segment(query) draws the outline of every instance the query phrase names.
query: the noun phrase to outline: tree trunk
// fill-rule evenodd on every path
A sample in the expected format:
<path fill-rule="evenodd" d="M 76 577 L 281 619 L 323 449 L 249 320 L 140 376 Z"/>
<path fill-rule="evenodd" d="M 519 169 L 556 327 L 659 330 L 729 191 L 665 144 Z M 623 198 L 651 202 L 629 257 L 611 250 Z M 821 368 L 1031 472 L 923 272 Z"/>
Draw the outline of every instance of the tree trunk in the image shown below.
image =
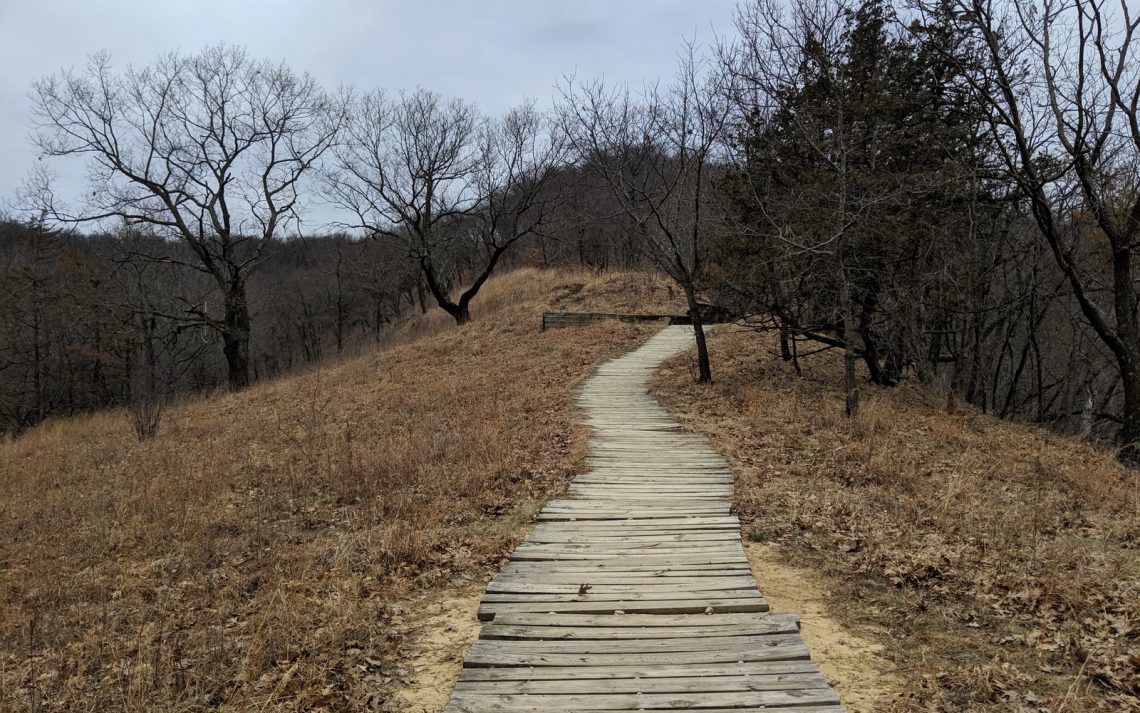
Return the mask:
<path fill-rule="evenodd" d="M 462 326 L 470 321 L 469 302 L 463 302 L 456 306 L 454 311 L 449 310 L 449 312 L 456 322 L 457 326 Z"/>
<path fill-rule="evenodd" d="M 540 247 L 541 265 L 543 269 L 549 269 L 549 260 L 546 242 L 544 235 L 540 233 L 537 238 Z"/>
<path fill-rule="evenodd" d="M 430 260 L 422 257 L 420 263 L 422 275 L 438 306 L 448 313 L 455 321 L 458 327 L 470 322 L 469 300 L 475 295 L 469 290 L 458 303 L 452 302 L 446 288 L 441 284 Z M 476 292 L 479 287 L 474 287 Z"/>
<path fill-rule="evenodd" d="M 431 292 L 440 307 L 452 316 L 458 327 L 470 322 L 470 314 L 469 305 L 484 284 L 493 273 L 498 262 L 517 238 L 513 238 L 505 243 L 494 248 L 488 256 L 487 262 L 483 270 L 463 293 L 457 303 L 451 300 L 446 288 L 439 281 L 430 260 L 421 258 L 421 270 Z"/>
<path fill-rule="evenodd" d="M 250 322 L 247 297 L 244 283 L 238 282 L 229 287 L 225 296 L 224 309 L 223 347 L 227 362 L 229 387 L 233 391 L 241 390 L 249 385 L 249 360 Z"/>
<path fill-rule="evenodd" d="M 384 323 L 384 318 L 382 297 L 378 296 L 375 301 L 374 308 L 374 328 L 373 341 L 375 345 L 380 343 L 381 330 Z"/>
<path fill-rule="evenodd" d="M 877 307 L 877 294 L 879 287 L 876 281 L 872 282 L 862 303 L 857 331 L 862 343 L 862 354 L 872 382 L 882 386 L 894 386 L 898 380 L 898 376 L 891 367 L 890 359 L 881 367 L 882 358 L 877 343 L 872 331 L 873 327 L 874 314 Z M 850 344 L 845 335 L 845 342 Z M 850 291 L 848 286 L 848 296 Z"/>
<path fill-rule="evenodd" d="M 1121 428 L 1118 437 L 1121 447 L 1120 458 L 1123 462 L 1135 465 L 1140 465 L 1140 370 L 1137 363 L 1126 363 L 1132 360 L 1121 360 L 1121 375 L 1124 397 L 1123 411 L 1121 421 Z"/>
<path fill-rule="evenodd" d="M 694 332 L 698 355 L 698 383 L 708 383 L 712 381 L 710 360 L 699 305 L 696 298 L 695 291 L 690 287 L 686 286 L 685 291 L 689 309 L 689 313 Z"/>
<path fill-rule="evenodd" d="M 426 292 L 424 288 L 424 282 L 422 275 L 418 275 L 416 281 L 415 288 L 420 314 L 426 314 L 428 310 Z"/>
<path fill-rule="evenodd" d="M 849 417 L 854 417 L 858 411 L 859 399 L 856 371 L 858 356 L 855 346 L 858 337 L 855 322 L 855 317 L 850 292 L 850 285 L 845 267 L 840 262 L 837 272 L 839 277 L 840 299 L 843 321 L 844 357 L 845 414 Z"/>

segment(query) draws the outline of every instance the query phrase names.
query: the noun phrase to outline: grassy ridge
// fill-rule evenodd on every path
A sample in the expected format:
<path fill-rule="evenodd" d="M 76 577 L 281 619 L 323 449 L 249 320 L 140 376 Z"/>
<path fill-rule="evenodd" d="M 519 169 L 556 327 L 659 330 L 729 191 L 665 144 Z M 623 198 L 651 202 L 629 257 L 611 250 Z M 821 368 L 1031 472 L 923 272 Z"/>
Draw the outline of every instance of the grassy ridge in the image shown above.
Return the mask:
<path fill-rule="evenodd" d="M 584 453 L 586 432 L 574 423 L 573 391 L 600 361 L 631 348 L 648 334 L 647 328 L 615 323 L 539 333 L 542 310 L 587 306 L 621 310 L 623 300 L 644 305 L 671 299 L 662 279 L 644 274 L 594 275 L 523 270 L 489 282 L 474 305 L 475 321 L 458 330 L 438 311 L 407 324 L 387 349 L 231 394 L 190 400 L 170 409 L 157 438 L 138 444 L 122 411 L 51 421 L 0 448 L 0 709 L 165 711 L 228 710 L 359 710 L 381 708 L 404 652 L 393 617 L 413 595 L 482 578 L 519 539 L 523 522 L 577 471 Z"/>

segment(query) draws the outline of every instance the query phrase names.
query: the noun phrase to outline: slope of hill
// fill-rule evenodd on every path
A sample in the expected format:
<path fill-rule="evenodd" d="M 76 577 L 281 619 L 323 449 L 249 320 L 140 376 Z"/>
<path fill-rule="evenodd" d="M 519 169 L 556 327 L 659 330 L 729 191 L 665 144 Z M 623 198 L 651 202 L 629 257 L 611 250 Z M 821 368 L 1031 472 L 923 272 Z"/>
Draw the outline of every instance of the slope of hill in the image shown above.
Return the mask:
<path fill-rule="evenodd" d="M 655 328 L 608 322 L 575 329 L 537 331 L 543 309 L 679 309 L 678 296 L 657 276 L 641 274 L 584 274 L 522 270 L 489 282 L 474 304 L 474 322 L 456 329 L 441 312 L 406 325 L 395 346 L 232 394 L 192 399 L 168 409 L 157 438 L 139 443 L 122 411 L 52 421 L 0 446 L 0 708 L 19 710 L 384 710 L 393 688 L 409 681 L 424 646 L 407 638 L 430 627 L 408 625 L 408 612 L 433 615 L 449 592 L 475 587 L 514 545 L 531 513 L 579 469 L 587 432 L 573 421 L 575 386 L 601 361 L 635 346 Z"/>
<path fill-rule="evenodd" d="M 781 359 L 773 337 L 724 327 L 711 340 L 715 383 L 706 388 L 691 383 L 689 357 L 678 357 L 656 382 L 655 393 L 691 428 L 711 435 L 714 445 L 728 455 L 736 475 L 736 503 L 760 585 L 778 611 L 781 598 L 767 586 L 769 572 L 782 575 L 790 564 L 822 579 L 823 611 L 883 645 L 881 652 L 897 669 L 901 693 L 879 701 L 877 711 L 1125 711 L 1140 704 L 1140 476 L 1116 462 L 1111 452 L 1034 427 L 1002 421 L 961 405 L 948 410 L 946 394 L 916 384 L 885 390 L 864 384 L 865 402 L 855 420 L 843 418 L 842 359 L 837 350 L 805 360 L 802 378 Z M 825 650 L 813 641 L 811 617 L 804 616 L 804 636 L 815 655 Z"/>

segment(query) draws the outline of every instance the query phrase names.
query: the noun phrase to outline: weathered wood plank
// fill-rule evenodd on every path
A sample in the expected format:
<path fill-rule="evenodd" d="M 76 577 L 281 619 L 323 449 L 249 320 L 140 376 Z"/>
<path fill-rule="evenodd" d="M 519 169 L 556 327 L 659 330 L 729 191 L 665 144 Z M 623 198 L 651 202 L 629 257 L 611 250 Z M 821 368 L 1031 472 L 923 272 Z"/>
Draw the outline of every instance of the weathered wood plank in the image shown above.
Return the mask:
<path fill-rule="evenodd" d="M 572 595 L 581 593 L 584 586 L 589 594 L 618 594 L 638 592 L 706 592 L 735 590 L 739 589 L 757 591 L 756 579 L 746 576 L 730 577 L 674 578 L 619 578 L 597 581 L 590 578 L 543 575 L 539 574 L 531 577 L 509 576 L 499 576 L 489 584 L 487 590 L 488 594 L 501 593 L 538 593 Z"/>
<path fill-rule="evenodd" d="M 793 614 L 721 614 L 714 617 L 702 614 L 696 615 L 648 615 L 628 614 L 616 617 L 611 615 L 600 616 L 578 615 L 569 620 L 561 616 L 542 613 L 535 614 L 504 614 L 487 627 L 496 627 L 500 625 L 536 627 L 570 625 L 578 627 L 636 627 L 665 626 L 679 629 L 683 628 L 717 626 L 748 626 L 763 622 L 785 622 L 798 623 L 798 617 Z"/>
<path fill-rule="evenodd" d="M 783 690 L 806 688 L 827 688 L 827 683 L 820 673 L 813 672 L 795 674 L 749 675 L 714 677 L 666 677 L 646 679 L 618 679 L 606 684 L 606 694 L 647 693 L 743 692 L 748 691 Z M 595 694 L 598 690 L 597 681 L 576 679 L 566 680 L 546 680 L 513 682 L 509 684 L 499 681 L 459 681 L 456 686 L 456 692 L 475 694 L 570 695 Z"/>
<path fill-rule="evenodd" d="M 686 568 L 706 565 L 727 570 L 737 564 L 735 553 L 703 551 L 692 554 L 682 554 L 675 552 L 660 552 L 656 554 L 646 554 L 618 553 L 599 550 L 591 552 L 567 553 L 560 554 L 552 552 L 524 552 L 519 554 L 514 562 L 520 566 L 530 563 L 538 565 L 547 564 L 552 569 L 566 569 L 579 572 L 577 565 L 583 565 L 586 571 L 602 567 L 604 562 L 610 562 L 613 568 L 630 571 L 636 568 L 645 568 L 651 570 L 674 568 Z"/>
<path fill-rule="evenodd" d="M 592 711 L 609 709 L 626 710 L 640 710 L 689 708 L 694 709 L 717 707 L 770 707 L 838 703 L 838 697 L 829 687 L 791 690 L 678 694 L 671 693 L 572 695 L 547 695 L 541 697 L 542 710 Z M 517 710 L 518 700 L 509 695 L 480 695 L 457 691 L 445 711 L 461 711 L 465 713 L 476 713 L 488 711 Z M 530 703 L 540 703 L 536 696 Z"/>
<path fill-rule="evenodd" d="M 638 662 L 641 666 L 719 663 L 735 663 L 809 659 L 809 654 L 805 645 L 799 640 L 795 642 L 745 648 L 719 649 L 710 651 L 660 652 L 645 652 L 636 654 Z M 489 650 L 473 648 L 465 660 L 465 665 L 475 667 L 530 666 L 576 666 L 580 665 L 599 666 L 620 666 L 628 663 L 631 655 L 599 652 L 581 653 L 557 653 L 514 651 L 509 649 Z"/>
<path fill-rule="evenodd" d="M 539 641 L 527 640 L 496 640 L 480 639 L 474 642 L 471 648 L 473 654 L 489 656 L 499 653 L 570 654 L 592 654 L 700 652 L 762 649 L 797 644 L 801 641 L 797 633 L 765 633 L 751 636 L 731 637 L 684 637 L 668 639 L 627 639 L 610 641 L 557 639 Z"/>
<path fill-rule="evenodd" d="M 661 531 L 651 531 L 635 534 L 619 531 L 584 533 L 576 531 L 554 531 L 545 529 L 534 531 L 525 538 L 525 542 L 539 544 L 602 544 L 606 545 L 625 544 L 675 543 L 682 544 L 698 542 L 739 542 L 739 533 L 733 530 L 711 531 L 698 530 L 681 533 L 669 533 Z"/>
<path fill-rule="evenodd" d="M 593 560 L 570 560 L 554 563 L 545 562 L 513 561 L 509 563 L 505 571 L 522 571 L 527 570 L 578 572 L 636 572 L 660 574 L 706 572 L 709 577 L 736 571 L 750 571 L 746 561 L 714 562 L 680 562 L 676 560 L 666 561 L 634 562 L 632 558 L 618 559 L 599 559 Z"/>
<path fill-rule="evenodd" d="M 627 627 L 613 626 L 575 626 L 574 619 L 560 618 L 566 624 L 554 626 L 515 626 L 492 623 L 485 625 L 480 635 L 484 639 L 535 640 L 549 640 L 570 639 L 578 641 L 589 640 L 657 639 L 678 638 L 744 637 L 771 634 L 791 634 L 799 631 L 797 622 L 787 621 L 760 622 L 746 625 L 722 626 L 631 626 Z"/>
<path fill-rule="evenodd" d="M 782 711 L 786 713 L 846 713 L 846 709 L 839 704 L 823 705 L 797 705 L 791 707 L 766 705 L 758 707 L 713 708 L 689 706 L 668 706 L 660 708 L 614 708 L 590 709 L 590 713 L 625 713 L 630 710 L 667 710 L 677 712 L 722 713 L 778 713 Z M 549 713 L 553 710 L 562 713 L 577 709 L 552 709 L 534 701 L 541 701 L 542 697 L 519 697 L 520 703 L 501 708 L 494 709 L 495 713 Z M 451 708 L 449 704 L 444 713 L 461 713 L 465 710 L 470 711 L 474 709 Z"/>
<path fill-rule="evenodd" d="M 738 589 L 728 590 L 696 591 L 685 588 L 668 587 L 661 589 L 644 588 L 634 592 L 616 592 L 596 591 L 591 586 L 586 592 L 570 591 L 562 593 L 500 593 L 490 592 L 484 596 L 484 603 L 528 603 L 532 602 L 567 603 L 636 602 L 695 600 L 713 602 L 732 599 L 746 600 L 762 598 L 755 586 L 749 590 Z"/>
<path fill-rule="evenodd" d="M 630 600 L 565 602 L 484 602 L 477 611 L 480 621 L 490 621 L 499 613 L 532 613 L 555 612 L 565 614 L 614 614 L 620 612 L 631 613 L 678 614 L 754 612 L 767 612 L 769 607 L 766 600 L 761 597 L 677 600 L 673 599 L 628 601 Z"/>
<path fill-rule="evenodd" d="M 554 666 L 487 668 L 468 668 L 463 670 L 460 680 L 514 681 L 537 680 L 560 680 L 573 679 L 607 681 L 612 680 L 691 676 L 698 677 L 808 673 L 818 671 L 817 667 L 808 659 L 784 661 L 711 663 L 699 665 L 691 664 L 670 665 L 666 664 L 648 666 L 640 664 L 612 666 Z"/>

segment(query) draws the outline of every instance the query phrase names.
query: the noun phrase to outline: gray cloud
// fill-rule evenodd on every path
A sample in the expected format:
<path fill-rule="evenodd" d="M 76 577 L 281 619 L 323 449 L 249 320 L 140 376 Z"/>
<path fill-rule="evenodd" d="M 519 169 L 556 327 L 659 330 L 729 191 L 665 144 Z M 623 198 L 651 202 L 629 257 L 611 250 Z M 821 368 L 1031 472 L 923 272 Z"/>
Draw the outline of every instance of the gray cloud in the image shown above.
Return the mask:
<path fill-rule="evenodd" d="M 253 56 L 285 61 L 296 70 L 309 72 L 325 84 L 396 90 L 420 86 L 475 101 L 485 112 L 496 113 L 528 97 L 547 103 L 560 76 L 572 72 L 640 86 L 644 81 L 671 75 L 680 39 L 695 35 L 705 42 L 729 29 L 735 0 L 546 1 L 538 0 L 422 0 L 416 3 L 387 0 L 199 0 L 191 3 L 160 0 L 0 0 L 0 201 L 11 198 L 37 159 L 28 141 L 31 84 L 36 78 L 70 67 L 82 67 L 90 54 L 108 49 L 117 66 L 147 64 L 168 50 L 194 51 L 219 42 L 245 45 Z M 52 161 L 62 177 L 61 192 L 72 195 L 82 189 L 82 169 Z"/>

